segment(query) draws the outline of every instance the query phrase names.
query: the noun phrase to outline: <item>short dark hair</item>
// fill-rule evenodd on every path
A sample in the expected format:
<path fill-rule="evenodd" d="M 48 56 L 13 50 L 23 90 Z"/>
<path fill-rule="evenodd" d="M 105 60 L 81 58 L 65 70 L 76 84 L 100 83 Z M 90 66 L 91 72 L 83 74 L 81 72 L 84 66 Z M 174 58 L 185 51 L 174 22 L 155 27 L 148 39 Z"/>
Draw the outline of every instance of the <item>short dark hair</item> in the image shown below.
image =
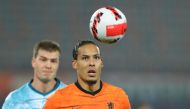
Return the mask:
<path fill-rule="evenodd" d="M 79 41 L 75 46 L 73 49 L 72 56 L 73 54 L 73 59 L 76 60 L 77 60 L 78 53 L 78 49 L 82 46 L 89 44 L 92 44 L 98 47 L 98 46 L 95 42 L 88 40 L 82 40 L 84 41 Z"/>
<path fill-rule="evenodd" d="M 38 52 L 40 49 L 45 50 L 50 52 L 57 51 L 61 54 L 61 51 L 59 43 L 56 42 L 51 40 L 43 40 L 35 44 L 34 48 L 33 49 L 33 57 L 35 57 L 36 58 L 38 54 Z"/>

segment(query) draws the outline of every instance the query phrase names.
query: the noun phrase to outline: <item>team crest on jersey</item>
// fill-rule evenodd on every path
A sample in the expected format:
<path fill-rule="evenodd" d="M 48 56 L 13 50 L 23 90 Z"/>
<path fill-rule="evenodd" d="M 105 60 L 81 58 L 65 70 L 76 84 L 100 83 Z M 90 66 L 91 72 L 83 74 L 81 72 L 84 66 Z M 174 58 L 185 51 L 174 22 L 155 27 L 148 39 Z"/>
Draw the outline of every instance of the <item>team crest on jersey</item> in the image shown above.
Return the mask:
<path fill-rule="evenodd" d="M 108 109 L 114 109 L 114 103 L 113 102 L 109 102 L 107 103 Z"/>

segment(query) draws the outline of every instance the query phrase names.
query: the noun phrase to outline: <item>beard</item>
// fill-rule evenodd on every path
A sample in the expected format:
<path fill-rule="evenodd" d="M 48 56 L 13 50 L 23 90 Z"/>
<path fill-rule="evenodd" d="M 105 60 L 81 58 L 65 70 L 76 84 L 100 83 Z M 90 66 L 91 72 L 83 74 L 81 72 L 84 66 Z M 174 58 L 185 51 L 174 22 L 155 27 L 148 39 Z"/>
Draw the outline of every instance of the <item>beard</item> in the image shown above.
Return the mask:
<path fill-rule="evenodd" d="M 97 82 L 97 80 L 86 80 L 86 83 L 90 85 L 96 84 Z"/>

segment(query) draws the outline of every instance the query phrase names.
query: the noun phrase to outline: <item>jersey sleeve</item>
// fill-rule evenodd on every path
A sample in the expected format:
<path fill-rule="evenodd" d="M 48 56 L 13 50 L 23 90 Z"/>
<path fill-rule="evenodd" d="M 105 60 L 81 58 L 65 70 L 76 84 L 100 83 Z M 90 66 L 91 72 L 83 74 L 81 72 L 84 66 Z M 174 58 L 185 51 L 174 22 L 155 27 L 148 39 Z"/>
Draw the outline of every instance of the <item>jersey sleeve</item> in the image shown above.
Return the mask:
<path fill-rule="evenodd" d="M 14 104 L 10 102 L 6 101 L 5 101 L 2 107 L 2 109 L 14 109 L 13 106 L 14 108 Z"/>
<path fill-rule="evenodd" d="M 19 96 L 15 95 L 15 93 L 11 92 L 6 98 L 3 104 L 2 109 L 29 109 L 29 106 L 27 105 L 26 104 L 24 101 L 19 101 L 20 97 L 19 99 Z"/>
<path fill-rule="evenodd" d="M 3 104 L 2 109 L 15 109 L 15 103 L 14 99 L 11 95 L 10 93 L 5 100 Z"/>
<path fill-rule="evenodd" d="M 119 92 L 118 90 L 119 94 L 118 92 L 118 97 L 119 97 L 121 101 L 122 109 L 131 109 L 131 107 L 130 103 L 129 98 L 125 91 L 121 89 Z"/>

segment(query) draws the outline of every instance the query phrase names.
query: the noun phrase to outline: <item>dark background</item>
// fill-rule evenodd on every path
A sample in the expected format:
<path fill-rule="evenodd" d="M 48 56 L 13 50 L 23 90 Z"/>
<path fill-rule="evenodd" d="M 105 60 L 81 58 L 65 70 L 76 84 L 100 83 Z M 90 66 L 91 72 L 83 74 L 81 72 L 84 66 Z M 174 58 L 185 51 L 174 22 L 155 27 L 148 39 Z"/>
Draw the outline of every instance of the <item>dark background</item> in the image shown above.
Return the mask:
<path fill-rule="evenodd" d="M 102 80 L 124 88 L 128 94 L 132 105 L 132 109 L 137 109 L 141 103 L 145 103 L 149 104 L 155 109 L 188 109 L 190 101 L 190 39 L 189 35 L 190 33 L 189 27 L 190 23 L 190 0 L 103 0 L 13 0 L 1 0 L 0 3 L 0 102 L 1 105 L 8 93 L 31 79 L 33 74 L 31 65 L 32 49 L 34 44 L 40 40 L 49 39 L 54 40 L 60 43 L 63 53 L 58 77 L 68 84 L 75 81 L 76 75 L 71 66 L 72 54 L 72 49 L 78 40 L 94 40 L 100 47 L 104 62 L 104 67 L 102 76 Z M 98 9 L 109 5 L 114 6 L 122 11 L 126 16 L 128 23 L 128 29 L 124 38 L 117 43 L 109 45 L 100 43 L 93 39 L 89 30 L 89 22 L 92 14 Z"/>

